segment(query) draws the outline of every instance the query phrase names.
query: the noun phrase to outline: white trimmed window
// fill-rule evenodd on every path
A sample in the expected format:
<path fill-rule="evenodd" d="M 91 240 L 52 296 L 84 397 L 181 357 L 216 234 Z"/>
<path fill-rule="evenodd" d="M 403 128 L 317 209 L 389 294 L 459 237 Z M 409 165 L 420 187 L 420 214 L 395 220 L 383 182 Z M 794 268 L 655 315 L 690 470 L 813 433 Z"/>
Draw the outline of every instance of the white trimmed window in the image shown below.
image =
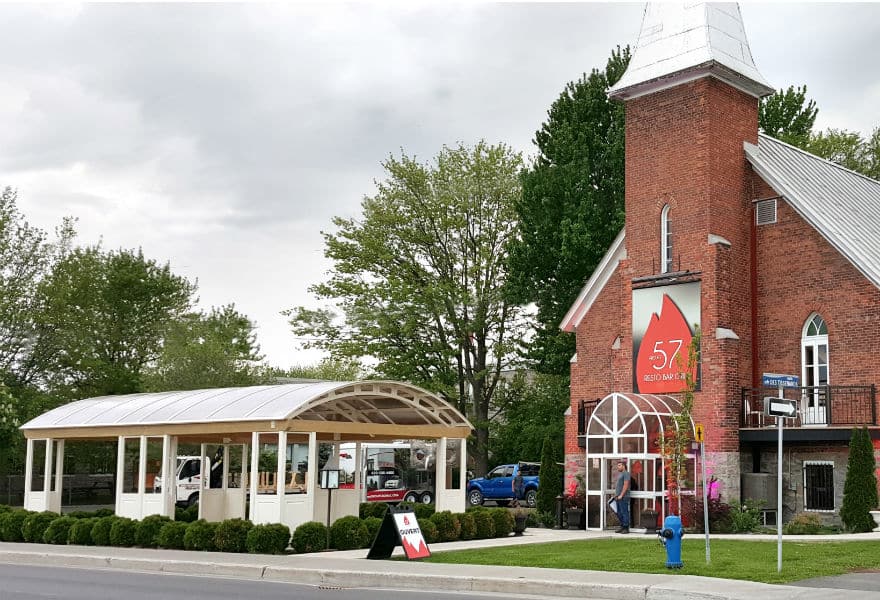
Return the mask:
<path fill-rule="evenodd" d="M 670 214 L 670 209 L 669 205 L 665 205 L 662 210 L 661 215 L 661 273 L 667 273 L 672 271 L 673 255 L 672 234 Z"/>
<path fill-rule="evenodd" d="M 804 461 L 803 466 L 804 490 L 804 511 L 834 511 L 834 463 L 830 461 Z"/>

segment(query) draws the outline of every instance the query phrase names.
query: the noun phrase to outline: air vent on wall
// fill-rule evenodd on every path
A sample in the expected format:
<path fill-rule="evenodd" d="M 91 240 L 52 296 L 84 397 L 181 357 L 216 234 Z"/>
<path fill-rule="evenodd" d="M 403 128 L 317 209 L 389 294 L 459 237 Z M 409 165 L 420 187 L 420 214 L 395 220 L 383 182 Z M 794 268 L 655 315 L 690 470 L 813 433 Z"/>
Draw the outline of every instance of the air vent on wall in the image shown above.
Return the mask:
<path fill-rule="evenodd" d="M 756 203 L 756 225 L 766 225 L 776 223 L 777 219 L 777 200 L 775 199 L 763 200 Z"/>

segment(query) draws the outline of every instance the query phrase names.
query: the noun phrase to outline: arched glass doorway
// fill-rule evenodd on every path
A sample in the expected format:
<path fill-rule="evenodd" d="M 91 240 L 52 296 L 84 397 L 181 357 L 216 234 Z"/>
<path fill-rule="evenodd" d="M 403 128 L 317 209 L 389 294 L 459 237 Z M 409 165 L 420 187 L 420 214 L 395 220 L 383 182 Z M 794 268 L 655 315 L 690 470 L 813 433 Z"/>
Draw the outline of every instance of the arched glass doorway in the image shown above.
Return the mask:
<path fill-rule="evenodd" d="M 608 506 L 608 500 L 613 496 L 617 473 L 615 467 L 616 460 L 626 459 L 633 483 L 631 514 L 632 527 L 653 529 L 665 517 L 667 510 L 666 476 L 658 442 L 665 432 L 676 426 L 671 416 L 682 409 L 680 402 L 672 396 L 622 393 L 612 393 L 598 403 L 587 423 L 586 450 L 587 528 L 601 530 L 616 524 Z M 696 467 L 695 456 L 689 453 L 682 491 L 682 496 L 693 495 Z"/>

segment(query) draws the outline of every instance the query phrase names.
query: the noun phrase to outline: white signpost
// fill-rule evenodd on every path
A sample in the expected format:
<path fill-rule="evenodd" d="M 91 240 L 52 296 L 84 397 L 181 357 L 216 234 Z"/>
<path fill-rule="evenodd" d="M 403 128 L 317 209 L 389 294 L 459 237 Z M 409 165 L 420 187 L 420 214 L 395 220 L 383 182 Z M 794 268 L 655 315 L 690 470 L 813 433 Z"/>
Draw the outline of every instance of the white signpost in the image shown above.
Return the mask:
<path fill-rule="evenodd" d="M 782 501 L 782 481 L 783 423 L 785 419 L 797 417 L 797 401 L 783 398 L 783 389 L 787 387 L 799 387 L 799 376 L 770 373 L 763 373 L 763 386 L 768 387 L 778 387 L 778 397 L 764 397 L 764 414 L 769 417 L 776 417 L 778 426 L 777 505 L 777 512 L 776 516 L 778 545 L 777 558 L 777 570 L 781 573 L 782 563 L 782 516 L 783 512 Z"/>

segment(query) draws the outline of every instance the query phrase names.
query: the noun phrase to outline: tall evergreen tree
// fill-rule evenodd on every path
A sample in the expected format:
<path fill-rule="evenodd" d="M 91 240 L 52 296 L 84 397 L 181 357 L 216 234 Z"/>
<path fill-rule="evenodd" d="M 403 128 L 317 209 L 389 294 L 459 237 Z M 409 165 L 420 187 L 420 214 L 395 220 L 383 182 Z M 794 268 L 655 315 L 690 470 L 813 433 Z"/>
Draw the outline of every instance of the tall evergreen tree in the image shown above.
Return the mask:
<path fill-rule="evenodd" d="M 855 532 L 869 532 L 875 527 L 875 523 L 869 511 L 874 510 L 878 507 L 877 481 L 875 471 L 876 465 L 873 446 L 868 429 L 863 427 L 853 429 L 849 447 L 849 456 L 844 491 L 843 501 L 840 513 L 841 519 L 848 530 Z"/>
<path fill-rule="evenodd" d="M 629 48 L 618 48 L 612 54 L 603 70 L 595 69 L 588 75 L 568 84 L 548 111 L 548 119 L 535 134 L 538 155 L 522 177 L 523 196 L 516 204 L 519 234 L 511 244 L 509 292 L 518 303 L 536 303 L 538 327 L 527 353 L 539 372 L 568 376 L 569 360 L 574 352 L 574 336 L 560 332 L 559 325 L 570 306 L 624 224 L 624 108 L 622 103 L 609 100 L 606 92 L 624 73 L 630 58 Z"/>
<path fill-rule="evenodd" d="M 558 463 L 558 442 L 548 435 L 544 440 L 541 455 L 540 482 L 537 494 L 537 508 L 540 513 L 555 513 L 556 497 L 561 495 L 563 490 L 563 474 L 562 467 Z"/>

